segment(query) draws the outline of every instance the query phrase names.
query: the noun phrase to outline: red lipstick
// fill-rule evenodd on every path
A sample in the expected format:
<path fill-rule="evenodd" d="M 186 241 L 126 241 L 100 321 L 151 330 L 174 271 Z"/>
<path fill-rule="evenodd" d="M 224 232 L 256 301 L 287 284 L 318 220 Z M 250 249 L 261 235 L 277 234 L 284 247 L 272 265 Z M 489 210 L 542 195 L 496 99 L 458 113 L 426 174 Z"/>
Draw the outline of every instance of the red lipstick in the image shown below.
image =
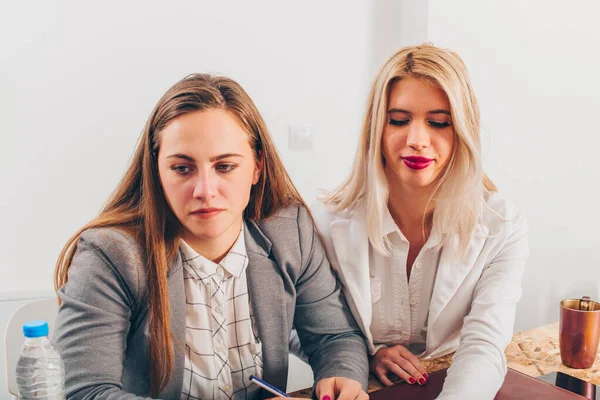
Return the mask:
<path fill-rule="evenodd" d="M 418 156 L 409 156 L 405 157 L 401 157 L 406 166 L 411 169 L 416 170 L 421 170 L 427 168 L 434 160 L 429 158 Z"/>

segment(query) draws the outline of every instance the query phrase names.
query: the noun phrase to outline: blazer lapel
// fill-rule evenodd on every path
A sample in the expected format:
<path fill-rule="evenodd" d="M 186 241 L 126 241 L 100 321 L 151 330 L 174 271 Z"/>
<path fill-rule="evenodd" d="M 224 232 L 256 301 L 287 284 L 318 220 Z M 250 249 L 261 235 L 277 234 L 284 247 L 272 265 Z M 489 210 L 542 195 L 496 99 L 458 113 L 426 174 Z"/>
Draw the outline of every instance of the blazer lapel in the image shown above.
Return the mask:
<path fill-rule="evenodd" d="M 447 243 L 443 246 L 434 287 L 430 304 L 430 308 L 428 320 L 428 326 L 431 328 L 442 311 L 446 306 L 463 282 L 475 263 L 484 245 L 487 238 L 488 231 L 485 227 L 478 225 L 469 243 L 469 248 L 465 256 L 459 259 L 454 256 L 459 249 L 458 234 L 453 235 Z"/>
<path fill-rule="evenodd" d="M 330 225 L 330 231 L 331 239 L 339 265 L 332 264 L 347 293 L 346 298 L 350 307 L 354 309 L 357 321 L 368 341 L 370 347 L 372 347 L 372 336 L 370 332 L 372 314 L 369 269 L 369 246 L 364 211 L 356 212 L 354 219 L 344 219 L 333 221 Z"/>
<path fill-rule="evenodd" d="M 262 344 L 263 368 L 264 379 L 280 389 L 285 390 L 287 384 L 288 358 L 283 355 L 288 354 L 289 344 L 289 335 L 291 328 L 288 323 L 288 313 L 285 296 L 286 290 L 285 285 L 275 261 L 269 258 L 271 247 L 271 243 L 255 222 L 249 220 L 246 224 L 245 237 L 249 265 L 246 271 L 249 296 L 259 338 Z"/>

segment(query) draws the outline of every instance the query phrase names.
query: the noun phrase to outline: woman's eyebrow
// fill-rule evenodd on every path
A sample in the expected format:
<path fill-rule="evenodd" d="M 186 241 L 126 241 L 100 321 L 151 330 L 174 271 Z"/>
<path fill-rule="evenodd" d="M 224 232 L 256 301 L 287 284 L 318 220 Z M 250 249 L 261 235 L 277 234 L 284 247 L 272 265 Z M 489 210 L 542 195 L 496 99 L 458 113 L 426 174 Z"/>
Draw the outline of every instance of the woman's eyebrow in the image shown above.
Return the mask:
<path fill-rule="evenodd" d="M 234 157 L 243 157 L 243 155 L 235 153 L 227 153 L 215 156 L 214 156 L 209 159 L 212 162 L 217 161 L 225 158 Z"/>
<path fill-rule="evenodd" d="M 183 154 L 177 153 L 179 154 L 173 154 L 166 157 L 167 158 L 179 158 L 184 159 L 191 162 L 195 162 L 195 160 L 193 157 Z"/>
<path fill-rule="evenodd" d="M 387 111 L 389 113 L 393 113 L 398 112 L 403 113 L 410 114 L 410 112 L 406 110 L 397 108 L 393 108 Z"/>
<path fill-rule="evenodd" d="M 212 157 L 208 160 L 211 162 L 217 161 L 225 158 L 232 157 L 243 157 L 243 155 L 235 153 L 226 153 Z M 166 157 L 169 158 L 179 158 L 184 159 L 191 162 L 195 162 L 196 160 L 192 157 L 184 154 L 178 153 L 177 154 L 173 154 Z"/>
<path fill-rule="evenodd" d="M 444 114 L 450 116 L 452 116 L 451 115 L 450 111 L 443 109 L 437 109 L 435 110 L 429 111 L 428 114 Z"/>

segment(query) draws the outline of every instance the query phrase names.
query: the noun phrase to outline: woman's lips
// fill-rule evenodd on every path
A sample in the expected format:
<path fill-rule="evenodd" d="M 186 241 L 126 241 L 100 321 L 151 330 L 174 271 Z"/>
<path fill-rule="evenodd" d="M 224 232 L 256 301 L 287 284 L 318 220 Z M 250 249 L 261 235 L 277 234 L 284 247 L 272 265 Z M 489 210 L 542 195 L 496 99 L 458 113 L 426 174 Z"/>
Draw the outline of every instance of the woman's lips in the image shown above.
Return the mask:
<path fill-rule="evenodd" d="M 416 170 L 421 170 L 427 168 L 434 160 L 429 158 L 418 156 L 409 156 L 405 157 L 401 157 L 406 166 L 411 169 Z"/>
<path fill-rule="evenodd" d="M 221 212 L 223 211 L 223 209 L 211 208 L 206 208 L 204 209 L 199 209 L 192 212 L 192 215 L 201 219 L 209 219 L 217 215 Z"/>

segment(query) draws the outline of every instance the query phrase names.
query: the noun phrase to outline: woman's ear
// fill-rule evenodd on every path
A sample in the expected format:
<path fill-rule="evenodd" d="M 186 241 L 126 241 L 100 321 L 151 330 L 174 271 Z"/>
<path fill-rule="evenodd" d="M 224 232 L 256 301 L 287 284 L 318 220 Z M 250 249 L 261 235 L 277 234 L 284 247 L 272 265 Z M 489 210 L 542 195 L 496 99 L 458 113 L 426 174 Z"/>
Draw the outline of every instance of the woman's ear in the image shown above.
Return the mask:
<path fill-rule="evenodd" d="M 258 156 L 255 162 L 255 170 L 254 170 L 252 183 L 253 185 L 257 184 L 258 181 L 261 175 L 263 167 L 263 155 L 262 151 L 258 151 Z"/>

